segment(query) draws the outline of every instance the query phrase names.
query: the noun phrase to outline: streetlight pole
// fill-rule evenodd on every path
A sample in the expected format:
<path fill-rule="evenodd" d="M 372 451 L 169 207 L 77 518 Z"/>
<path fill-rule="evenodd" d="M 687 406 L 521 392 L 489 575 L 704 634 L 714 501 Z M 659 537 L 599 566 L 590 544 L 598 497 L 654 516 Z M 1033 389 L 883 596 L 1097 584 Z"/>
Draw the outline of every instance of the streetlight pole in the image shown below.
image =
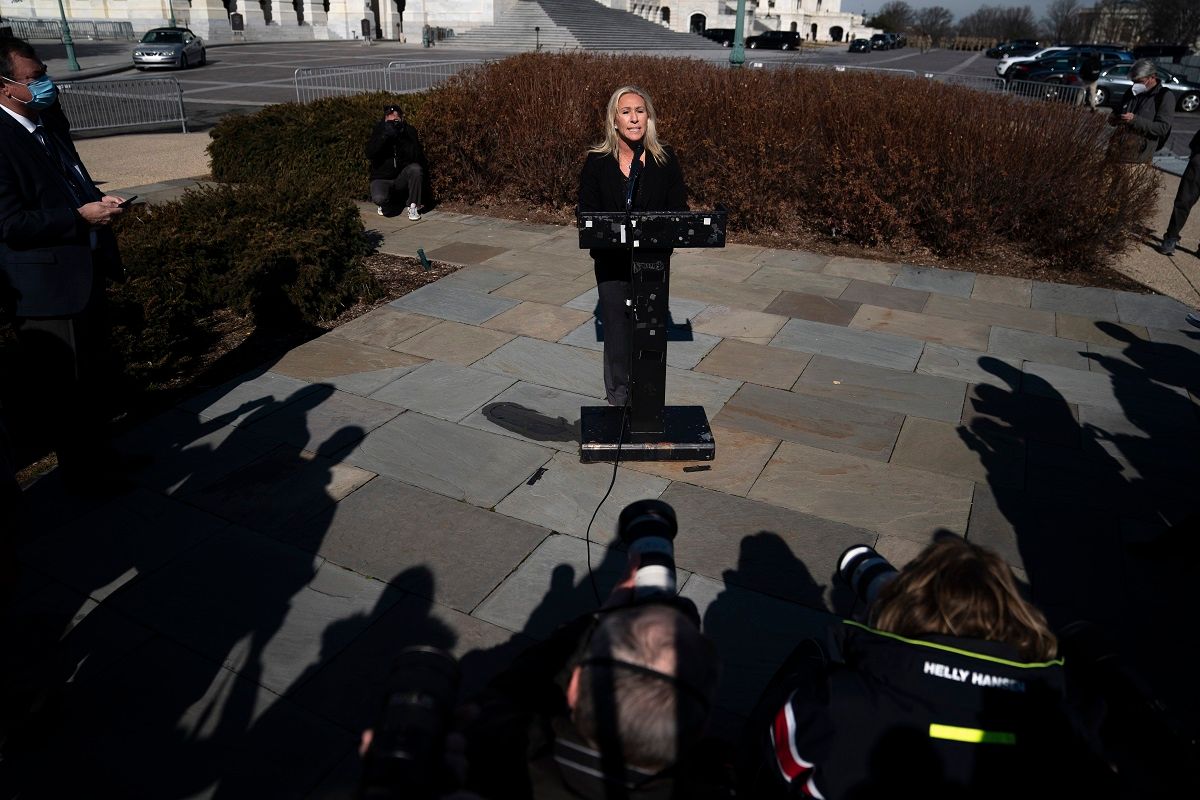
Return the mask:
<path fill-rule="evenodd" d="M 173 7 L 173 0 L 166 0 L 168 8 L 169 16 L 170 27 L 177 27 L 177 25 Z"/>
<path fill-rule="evenodd" d="M 740 67 L 745 63 L 744 44 L 744 24 L 746 0 L 738 0 L 736 14 L 734 38 L 729 59 L 731 66 L 736 67 Z"/>
<path fill-rule="evenodd" d="M 79 72 L 80 66 L 75 55 L 74 45 L 62 0 L 58 0 L 58 4 L 60 12 L 62 32 L 62 39 L 67 56 L 69 70 L 73 72 Z"/>

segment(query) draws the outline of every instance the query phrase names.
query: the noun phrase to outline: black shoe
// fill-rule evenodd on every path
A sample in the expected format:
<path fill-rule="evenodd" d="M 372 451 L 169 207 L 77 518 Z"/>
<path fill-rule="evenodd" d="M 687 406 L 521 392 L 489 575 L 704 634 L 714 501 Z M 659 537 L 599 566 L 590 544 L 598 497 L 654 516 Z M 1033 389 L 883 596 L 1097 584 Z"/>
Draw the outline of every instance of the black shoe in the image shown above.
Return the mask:
<path fill-rule="evenodd" d="M 1186 318 L 1187 322 L 1196 327 L 1200 328 L 1200 311 L 1195 311 L 1187 313 Z"/>
<path fill-rule="evenodd" d="M 1172 256 L 1179 241 L 1179 237 L 1168 237 L 1163 238 L 1162 242 L 1157 248 L 1158 252 L 1166 256 Z"/>

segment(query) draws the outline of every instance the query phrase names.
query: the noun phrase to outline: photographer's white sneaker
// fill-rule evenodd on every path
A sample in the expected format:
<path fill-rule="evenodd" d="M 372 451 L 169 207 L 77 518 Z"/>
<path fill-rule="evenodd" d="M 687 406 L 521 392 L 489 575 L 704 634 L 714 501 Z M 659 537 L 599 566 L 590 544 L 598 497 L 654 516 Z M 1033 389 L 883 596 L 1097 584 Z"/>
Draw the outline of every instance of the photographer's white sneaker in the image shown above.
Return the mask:
<path fill-rule="evenodd" d="M 408 219 L 412 221 L 416 221 L 422 218 L 420 214 L 415 203 L 409 205 L 408 212 Z"/>

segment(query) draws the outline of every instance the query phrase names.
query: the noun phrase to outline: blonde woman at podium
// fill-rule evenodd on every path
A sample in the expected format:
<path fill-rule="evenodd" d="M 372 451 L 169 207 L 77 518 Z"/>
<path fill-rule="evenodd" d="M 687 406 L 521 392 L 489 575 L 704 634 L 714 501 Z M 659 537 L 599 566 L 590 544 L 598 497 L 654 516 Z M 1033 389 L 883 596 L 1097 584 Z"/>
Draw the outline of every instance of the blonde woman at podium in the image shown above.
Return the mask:
<path fill-rule="evenodd" d="M 603 140 L 589 151 L 581 173 L 577 208 L 578 212 L 684 211 L 688 209 L 686 184 L 675 153 L 658 139 L 653 102 L 645 90 L 634 86 L 623 86 L 614 91 L 608 102 Z M 604 349 L 604 374 L 607 403 L 622 408 L 629 400 L 632 323 L 628 302 L 631 298 L 631 265 L 628 251 L 591 249 L 598 292 L 598 314 L 602 330 Z M 642 253 L 669 260 L 670 250 L 655 254 Z"/>

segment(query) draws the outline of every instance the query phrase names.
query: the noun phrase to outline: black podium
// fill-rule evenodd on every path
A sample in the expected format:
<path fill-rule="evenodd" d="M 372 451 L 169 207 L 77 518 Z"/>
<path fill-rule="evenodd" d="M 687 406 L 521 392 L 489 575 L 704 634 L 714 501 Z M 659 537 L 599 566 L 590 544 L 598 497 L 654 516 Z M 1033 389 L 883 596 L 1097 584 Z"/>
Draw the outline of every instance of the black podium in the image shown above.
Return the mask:
<path fill-rule="evenodd" d="M 631 310 L 633 322 L 629 410 L 608 406 L 586 406 L 581 408 L 581 462 L 614 460 L 619 448 L 622 459 L 646 461 L 677 460 L 713 460 L 716 445 L 704 409 L 699 406 L 665 406 L 669 310 L 669 251 L 674 248 L 724 247 L 727 213 L 724 209 L 713 212 L 595 212 L 577 214 L 581 249 L 617 249 L 629 251 L 632 288 Z"/>

